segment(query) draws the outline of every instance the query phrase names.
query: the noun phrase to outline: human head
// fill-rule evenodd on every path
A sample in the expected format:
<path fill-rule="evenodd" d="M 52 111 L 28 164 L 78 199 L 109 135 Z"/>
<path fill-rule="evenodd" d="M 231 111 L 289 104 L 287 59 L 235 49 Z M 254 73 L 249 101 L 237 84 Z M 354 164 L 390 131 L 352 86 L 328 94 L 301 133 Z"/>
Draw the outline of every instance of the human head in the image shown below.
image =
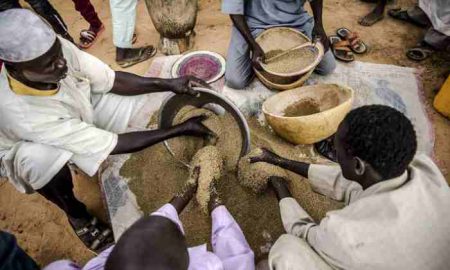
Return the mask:
<path fill-rule="evenodd" d="M 177 225 L 169 219 L 161 216 L 149 216 L 140 219 L 131 226 L 121 237 L 108 258 L 105 267 L 106 270 L 143 270 L 147 269 L 156 270 L 184 270 L 188 269 L 189 259 L 185 237 Z"/>
<path fill-rule="evenodd" d="M 38 16 L 29 10 L 23 9 L 10 9 L 0 13 L 0 51 L 0 58 L 5 64 L 8 71 L 17 79 L 24 82 L 39 83 L 56 83 L 65 77 L 67 72 L 67 66 L 66 61 L 63 56 L 61 44 L 51 27 Z"/>
<path fill-rule="evenodd" d="M 348 179 L 358 182 L 365 188 L 377 183 L 377 182 L 394 178 L 403 174 L 414 157 L 417 148 L 416 135 L 413 127 L 409 119 L 400 112 L 390 107 L 381 105 L 371 105 L 358 108 L 351 111 L 340 124 L 335 137 L 335 145 L 337 154 L 337 158 L 342 170 L 343 176 Z"/>

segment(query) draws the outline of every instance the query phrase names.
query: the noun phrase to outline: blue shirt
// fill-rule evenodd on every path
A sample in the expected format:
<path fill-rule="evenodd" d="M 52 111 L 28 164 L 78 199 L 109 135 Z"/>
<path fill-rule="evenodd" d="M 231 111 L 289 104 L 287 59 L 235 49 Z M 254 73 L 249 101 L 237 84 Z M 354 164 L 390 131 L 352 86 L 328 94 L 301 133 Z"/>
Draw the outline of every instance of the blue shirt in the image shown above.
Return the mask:
<path fill-rule="evenodd" d="M 244 15 L 246 17 L 247 23 L 250 29 L 264 29 L 277 26 L 283 26 L 287 27 L 300 28 L 307 23 L 311 23 L 313 19 L 304 9 L 303 7 L 306 0 L 223 0 L 222 5 L 222 12 L 228 14 Z"/>

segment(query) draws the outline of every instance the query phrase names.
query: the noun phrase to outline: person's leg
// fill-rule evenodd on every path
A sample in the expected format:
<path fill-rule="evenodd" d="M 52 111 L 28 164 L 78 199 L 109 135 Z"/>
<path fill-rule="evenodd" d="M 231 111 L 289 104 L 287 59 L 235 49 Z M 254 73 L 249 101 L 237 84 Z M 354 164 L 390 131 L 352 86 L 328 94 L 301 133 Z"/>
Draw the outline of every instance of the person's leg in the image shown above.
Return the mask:
<path fill-rule="evenodd" d="M 0 12 L 8 9 L 17 8 L 21 8 L 21 6 L 18 0 L 0 0 Z"/>
<path fill-rule="evenodd" d="M 321 61 L 316 67 L 314 72 L 320 75 L 326 75 L 330 74 L 335 71 L 336 65 L 337 65 L 336 60 L 330 48 L 324 55 Z M 307 22 L 301 27 L 295 29 L 299 31 L 300 31 L 311 39 L 312 39 L 312 33 L 314 26 L 314 22 Z"/>
<path fill-rule="evenodd" d="M 87 247 L 97 253 L 102 251 L 109 247 L 113 244 L 113 240 L 112 231 L 110 227 L 88 213 L 85 205 L 76 198 L 73 189 L 73 182 L 70 170 L 70 168 L 66 165 L 56 174 L 50 182 L 40 189 L 36 190 L 41 195 L 56 205 L 65 212 L 72 227 L 79 238 Z"/>
<path fill-rule="evenodd" d="M 315 269 L 316 270 L 330 270 L 332 269 L 312 248 L 305 240 L 288 234 L 284 234 L 279 237 L 270 251 L 268 261 L 270 270 L 286 270 L 290 269 L 305 270 Z"/>
<path fill-rule="evenodd" d="M 314 71 L 316 73 L 320 75 L 327 75 L 333 73 L 336 68 L 337 65 L 336 60 L 330 48 L 324 55 L 321 61 L 317 66 Z"/>
<path fill-rule="evenodd" d="M 112 230 L 88 213 L 84 204 L 77 200 L 73 192 L 73 186 L 71 173 L 67 164 L 72 157 L 72 153 L 65 150 L 42 144 L 26 142 L 18 142 L 2 159 L 2 175 L 8 176 L 9 180 L 19 191 L 31 193 L 35 191 L 64 211 L 68 218 L 71 225 L 82 242 L 92 250 L 96 252 L 103 250 L 113 243 Z"/>
<path fill-rule="evenodd" d="M 75 8 L 83 17 L 90 25 L 90 29 L 94 31 L 99 30 L 102 26 L 103 25 L 96 12 L 94 7 L 91 3 L 90 0 L 71 0 L 75 3 Z"/>
<path fill-rule="evenodd" d="M 72 42 L 74 42 L 73 38 L 70 35 L 67 26 L 60 15 L 48 1 L 49 0 L 26 0 L 35 11 L 37 13 L 47 21 L 53 28 L 56 33 L 67 39 Z"/>
<path fill-rule="evenodd" d="M 358 22 L 360 24 L 364 26 L 370 26 L 383 19 L 384 17 L 384 12 L 387 2 L 387 0 L 378 0 L 376 7 L 368 14 L 361 18 Z"/>
<path fill-rule="evenodd" d="M 438 31 L 433 28 L 430 28 L 426 33 L 423 39 L 423 41 L 432 47 L 437 50 L 450 52 L 450 36 L 448 36 Z"/>
<path fill-rule="evenodd" d="M 250 52 L 248 44 L 239 32 L 234 26 L 232 29 L 231 38 L 228 50 L 227 57 L 227 63 L 226 67 L 225 76 L 226 85 L 232 88 L 237 89 L 242 89 L 250 84 L 254 77 L 254 73 L 250 56 Z"/>
<path fill-rule="evenodd" d="M 148 46 L 140 48 L 132 48 L 132 43 L 136 20 L 136 10 L 137 0 L 110 0 L 113 30 L 113 42 L 116 48 L 116 61 L 121 67 L 125 68 L 146 60 L 153 56 L 156 52 L 156 49 L 152 46 Z"/>
<path fill-rule="evenodd" d="M 86 206 L 77 199 L 73 191 L 73 182 L 70 170 L 70 168 L 66 165 L 54 176 L 50 182 L 40 189 L 36 190 L 36 191 L 48 200 L 56 205 L 65 212 L 71 222 L 73 221 L 75 224 L 79 219 L 84 221 L 89 220 L 93 217 L 87 212 Z"/>
<path fill-rule="evenodd" d="M 36 270 L 40 269 L 36 263 L 27 253 L 22 250 L 18 244 L 14 235 L 1 231 L 0 232 L 0 270 Z"/>

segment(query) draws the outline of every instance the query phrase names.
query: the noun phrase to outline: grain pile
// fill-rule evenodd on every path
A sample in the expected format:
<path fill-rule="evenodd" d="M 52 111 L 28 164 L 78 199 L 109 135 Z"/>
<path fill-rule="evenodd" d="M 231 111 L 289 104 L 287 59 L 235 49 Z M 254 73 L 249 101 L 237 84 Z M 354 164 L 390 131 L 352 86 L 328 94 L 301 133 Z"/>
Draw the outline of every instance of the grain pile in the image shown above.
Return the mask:
<path fill-rule="evenodd" d="M 198 151 L 194 156 L 191 162 L 190 174 L 188 182 L 194 181 L 196 180 L 192 178 L 198 178 L 198 185 L 196 199 L 204 213 L 208 213 L 208 204 L 210 199 L 211 187 L 211 183 L 219 180 L 223 172 L 223 160 L 221 154 L 218 149 L 214 146 L 206 146 Z"/>
<path fill-rule="evenodd" d="M 264 68 L 269 72 L 285 74 L 293 73 L 302 70 L 308 66 L 313 63 L 317 56 L 314 50 L 309 47 L 301 47 L 303 48 L 294 49 L 283 55 L 265 63 Z M 269 51 L 266 55 L 266 59 L 280 54 L 279 50 L 275 50 L 278 52 Z"/>
<path fill-rule="evenodd" d="M 169 140 L 169 145 L 174 153 L 175 157 L 187 163 L 191 161 L 196 152 L 203 147 L 209 145 L 215 145 L 219 150 L 225 162 L 225 169 L 229 171 L 235 170 L 236 165 L 238 161 L 242 145 L 242 142 L 240 130 L 234 118 L 229 113 L 219 116 L 207 109 L 203 108 L 198 108 L 191 106 L 184 106 L 174 119 L 173 123 L 178 124 L 196 116 L 205 115 L 209 118 L 202 123 L 217 135 L 217 137 L 209 140 L 200 138 L 185 136 L 179 137 Z"/>
<path fill-rule="evenodd" d="M 224 204 L 241 227 L 247 240 L 254 251 L 256 260 L 265 259 L 271 245 L 284 231 L 280 217 L 278 201 L 272 192 L 263 192 L 256 195 L 252 190 L 241 185 L 237 177 L 236 170 L 228 170 L 224 169 L 221 177 L 217 184 L 217 190 Z M 150 213 L 156 210 L 166 203 L 183 188 L 189 176 L 189 171 L 172 157 L 165 148 L 163 144 L 157 144 L 138 153 L 132 154 L 130 158 L 121 169 L 120 174 L 128 179 L 128 187 L 136 197 L 138 204 L 144 213 Z M 247 119 L 251 132 L 251 148 L 258 148 L 264 147 L 272 150 L 280 156 L 295 160 L 317 163 L 319 161 L 311 146 L 296 146 L 288 143 L 276 135 L 267 127 L 260 125 L 255 117 L 251 117 Z M 290 191 L 304 209 L 317 221 L 324 217 L 327 211 L 339 208 L 343 205 L 312 191 L 307 181 L 300 176 L 284 170 L 289 180 Z M 211 230 L 211 220 L 196 203 L 190 203 L 180 216 L 186 233 L 187 242 L 190 247 L 210 242 Z M 236 137 L 230 137 L 231 141 L 235 142 Z"/>
<path fill-rule="evenodd" d="M 287 179 L 287 175 L 285 171 L 281 168 L 264 162 L 260 162 L 250 163 L 249 159 L 252 157 L 258 156 L 263 153 L 260 148 L 256 148 L 248 154 L 240 159 L 238 167 L 238 177 L 240 184 L 252 190 L 256 193 L 260 193 L 264 191 L 267 187 L 268 179 L 271 176 L 278 176 Z"/>

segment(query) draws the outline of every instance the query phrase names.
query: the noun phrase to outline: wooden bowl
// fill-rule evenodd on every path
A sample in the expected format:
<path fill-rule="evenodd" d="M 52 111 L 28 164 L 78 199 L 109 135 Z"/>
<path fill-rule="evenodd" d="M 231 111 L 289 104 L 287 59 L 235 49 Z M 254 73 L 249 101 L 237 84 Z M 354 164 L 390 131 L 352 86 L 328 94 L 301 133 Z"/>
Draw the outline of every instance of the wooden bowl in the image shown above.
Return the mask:
<path fill-rule="evenodd" d="M 266 53 L 272 50 L 283 50 L 283 51 L 291 49 L 302 44 L 310 42 L 310 39 L 302 33 L 294 29 L 286 27 L 275 27 L 266 30 L 256 37 L 256 41 L 261 47 L 265 53 Z M 254 69 L 256 75 L 266 87 L 275 90 L 286 90 L 295 88 L 301 86 L 309 77 L 319 62 L 323 55 L 323 46 L 317 46 L 318 54 L 319 59 L 313 63 L 305 70 L 300 71 L 296 73 L 286 74 L 274 73 L 267 70 L 257 71 L 259 70 Z M 278 41 L 282 40 L 282 42 Z"/>
<path fill-rule="evenodd" d="M 335 84 L 319 84 L 317 85 L 305 86 L 279 93 L 269 98 L 263 104 L 262 109 L 268 123 L 277 134 L 288 141 L 295 144 L 312 144 L 327 138 L 336 132 L 340 123 L 351 109 L 354 96 L 354 91 L 350 88 Z M 294 114 L 286 115 L 287 111 L 293 108 L 297 108 L 298 114 Z M 301 110 L 309 108 L 313 104 L 315 110 L 307 112 Z"/>

